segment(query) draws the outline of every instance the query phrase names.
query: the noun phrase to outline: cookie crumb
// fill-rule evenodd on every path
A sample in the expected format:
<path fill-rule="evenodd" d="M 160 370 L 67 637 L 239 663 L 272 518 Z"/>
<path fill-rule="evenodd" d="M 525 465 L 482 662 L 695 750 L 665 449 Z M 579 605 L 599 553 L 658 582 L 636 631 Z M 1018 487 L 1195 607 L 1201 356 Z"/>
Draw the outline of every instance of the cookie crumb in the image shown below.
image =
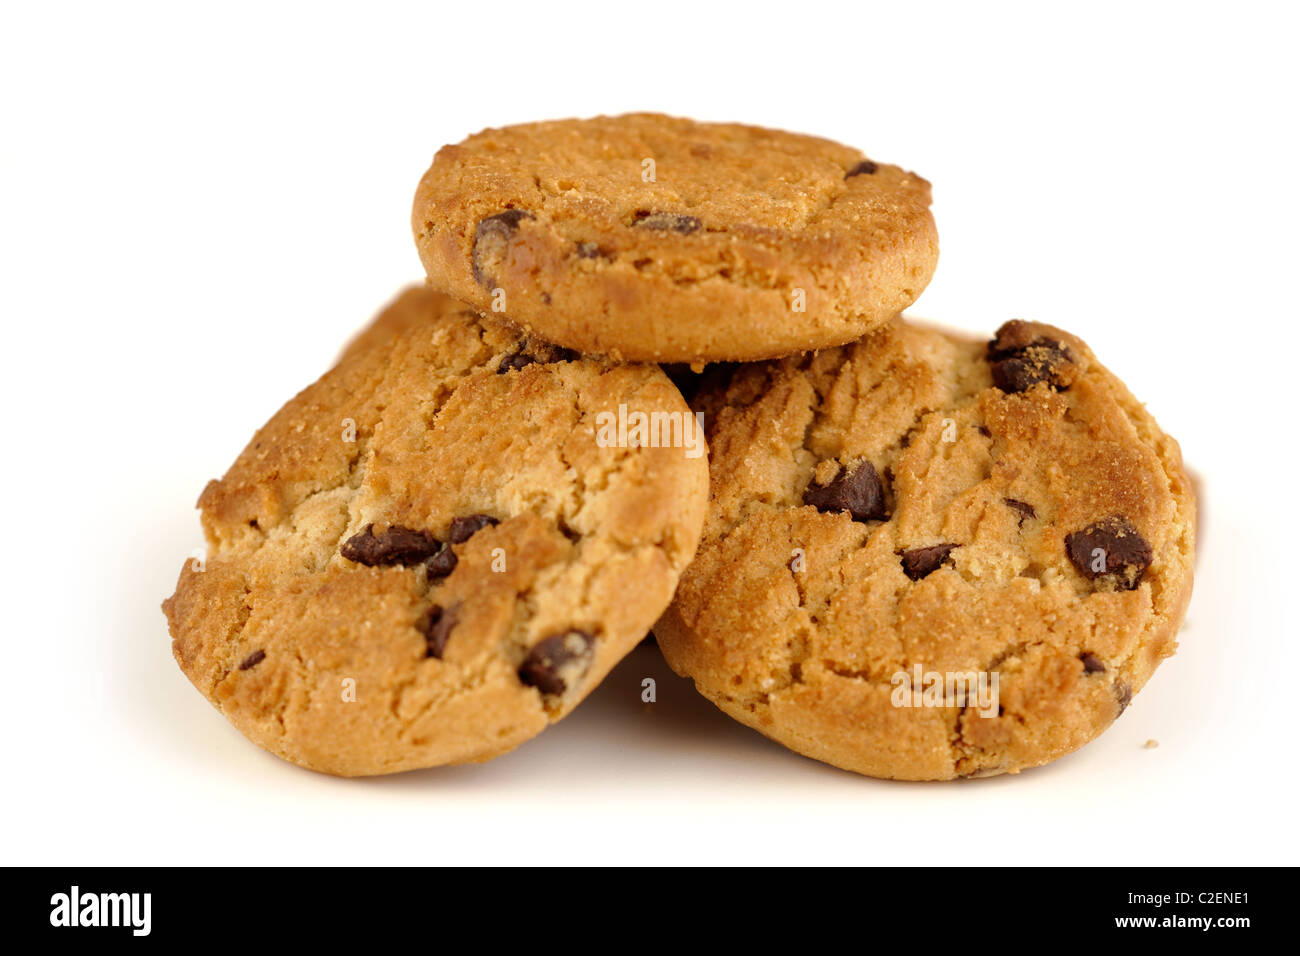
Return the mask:
<path fill-rule="evenodd" d="M 1155 749 L 1159 746 L 1159 742 L 1154 739 L 1149 739 L 1143 744 L 1144 749 L 1149 749 L 1147 750 Z"/>

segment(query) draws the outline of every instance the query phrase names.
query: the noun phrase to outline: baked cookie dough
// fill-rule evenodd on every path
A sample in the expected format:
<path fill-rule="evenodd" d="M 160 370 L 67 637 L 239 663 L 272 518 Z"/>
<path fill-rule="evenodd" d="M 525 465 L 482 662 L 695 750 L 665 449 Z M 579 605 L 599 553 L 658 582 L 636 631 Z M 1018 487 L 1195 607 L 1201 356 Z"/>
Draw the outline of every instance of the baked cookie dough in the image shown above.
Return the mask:
<path fill-rule="evenodd" d="M 625 409 L 682 418 L 689 410 L 669 379 L 655 366 L 612 366 L 532 343 L 513 327 L 426 288 L 405 292 L 324 377 L 295 397 L 260 430 L 222 479 L 210 483 L 199 500 L 209 549 L 206 561 L 186 563 L 173 596 L 164 603 L 176 659 L 187 677 L 236 727 L 258 745 L 301 766 L 340 775 L 368 775 L 492 758 L 512 749 L 566 715 L 643 636 L 666 606 L 697 545 L 707 500 L 707 459 L 666 444 L 629 447 L 600 440 L 602 417 Z"/>
<path fill-rule="evenodd" d="M 687 362 L 763 359 L 846 343 L 879 326 L 915 300 L 934 272 L 938 253 L 929 182 L 826 139 L 743 125 L 706 123 L 654 114 L 630 114 L 489 129 L 439 151 L 416 192 L 411 220 L 420 256 L 433 284 L 483 310 L 494 309 L 561 346 L 628 360 Z"/>
<path fill-rule="evenodd" d="M 1086 744 L 1113 723 L 1173 648 L 1192 588 L 1195 500 L 1176 444 L 1080 339 L 1047 325 L 1013 320 L 990 343 L 896 321 L 850 346 L 726 370 L 722 381 L 704 384 L 694 402 L 706 415 L 711 453 L 711 502 L 699 553 L 654 632 L 670 665 L 726 713 L 804 755 L 874 777 L 929 781 L 1016 771 L 1049 762 Z"/>

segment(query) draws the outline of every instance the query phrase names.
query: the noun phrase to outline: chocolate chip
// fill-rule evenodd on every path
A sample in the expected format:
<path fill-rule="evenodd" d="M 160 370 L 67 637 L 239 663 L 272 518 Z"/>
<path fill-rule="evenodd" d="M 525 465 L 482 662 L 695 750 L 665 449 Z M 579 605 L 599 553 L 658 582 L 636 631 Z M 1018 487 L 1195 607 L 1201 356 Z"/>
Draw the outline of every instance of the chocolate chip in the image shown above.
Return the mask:
<path fill-rule="evenodd" d="M 594 649 L 592 636 L 577 630 L 569 630 L 545 638 L 531 649 L 518 671 L 518 676 L 522 683 L 533 686 L 546 695 L 562 694 L 567 688 L 564 672 L 578 668 L 584 673 L 590 662 Z"/>
<path fill-rule="evenodd" d="M 676 214 L 664 212 L 653 212 L 642 210 L 635 214 L 633 225 L 644 228 L 662 231 L 670 231 L 685 235 L 698 231 L 702 226 L 701 220 L 693 216 Z"/>
<path fill-rule="evenodd" d="M 846 173 L 845 179 L 864 174 L 875 174 L 878 170 L 878 164 L 870 160 L 863 160 Z"/>
<path fill-rule="evenodd" d="M 1068 346 L 1051 336 L 1048 327 L 1021 320 L 1013 320 L 1003 324 L 988 346 L 987 354 L 995 386 L 1005 392 L 1012 393 L 1025 391 L 1039 382 L 1046 382 L 1052 389 L 1061 390 L 1068 386 L 1067 370 L 1074 360 Z"/>
<path fill-rule="evenodd" d="M 254 667 L 260 663 L 265 659 L 266 655 L 265 650 L 259 649 L 246 656 L 241 662 L 237 668 L 241 671 L 246 671 Z"/>
<path fill-rule="evenodd" d="M 551 305 L 552 299 L 550 294 L 546 292 L 542 292 L 540 297 L 543 304 L 548 306 Z"/>
<path fill-rule="evenodd" d="M 1082 575 L 1090 580 L 1100 580 L 1103 584 L 1116 590 L 1133 590 L 1137 588 L 1146 569 L 1152 561 L 1153 553 L 1151 546 L 1127 518 L 1119 515 L 1111 515 L 1065 537 L 1065 544 L 1068 557 Z"/>
<path fill-rule="evenodd" d="M 435 579 L 445 577 L 451 574 L 458 562 L 458 558 L 450 546 L 446 545 L 436 554 L 425 563 L 428 579 Z"/>
<path fill-rule="evenodd" d="M 1090 652 L 1085 652 L 1079 655 L 1079 659 L 1083 664 L 1085 673 L 1088 674 L 1102 672 L 1106 670 L 1105 664 L 1095 655 Z"/>
<path fill-rule="evenodd" d="M 1112 689 L 1118 705 L 1118 710 L 1117 717 L 1121 715 L 1128 707 L 1132 701 L 1133 693 L 1131 686 L 1126 682 L 1122 680 L 1116 680 Z"/>
<path fill-rule="evenodd" d="M 497 368 L 497 374 L 505 374 L 510 371 L 516 371 L 533 364 L 550 364 L 577 361 L 581 355 L 573 350 L 544 343 L 533 344 L 521 343 L 515 350 L 502 358 Z"/>
<path fill-rule="evenodd" d="M 519 349 L 503 357 L 497 368 L 497 374 L 504 374 L 510 371 L 521 369 L 537 362 L 537 358 L 527 353 L 521 345 Z"/>
<path fill-rule="evenodd" d="M 898 552 L 904 572 L 908 578 L 914 581 L 920 580 L 939 568 L 953 550 L 960 545 L 947 543 Z"/>
<path fill-rule="evenodd" d="M 494 526 L 499 523 L 499 519 L 483 514 L 476 514 L 452 519 L 449 532 L 449 539 L 454 544 L 464 543 L 477 532 L 487 526 Z"/>
<path fill-rule="evenodd" d="M 435 604 L 425 614 L 419 626 L 426 639 L 426 657 L 441 659 L 451 632 L 457 622 L 458 604 L 446 610 Z"/>
<path fill-rule="evenodd" d="M 407 566 L 419 563 L 437 552 L 441 546 L 441 542 L 427 532 L 415 530 L 399 525 L 392 525 L 383 533 L 375 536 L 373 522 L 361 532 L 348 539 L 340 548 L 340 554 L 346 559 L 368 566 L 399 564 Z"/>
<path fill-rule="evenodd" d="M 509 209 L 486 218 L 479 222 L 475 230 L 474 243 L 471 256 L 472 273 L 476 282 L 491 290 L 496 284 L 495 279 L 487 272 L 493 260 L 504 260 L 507 245 L 517 230 L 520 220 L 536 218 L 531 212 L 519 209 Z"/>
<path fill-rule="evenodd" d="M 1028 503 L 1011 498 L 1004 498 L 1004 503 L 1015 511 L 1019 512 L 1018 527 L 1023 525 L 1025 518 L 1036 518 L 1036 511 L 1034 507 Z"/>
<path fill-rule="evenodd" d="M 578 257 L 582 259 L 593 259 L 599 257 L 601 253 L 599 246 L 593 242 L 579 242 L 576 247 Z"/>
<path fill-rule="evenodd" d="M 884 491 L 879 475 L 872 464 L 864 461 L 850 471 L 844 470 L 826 486 L 810 484 L 803 494 L 803 502 L 827 513 L 848 512 L 856 521 L 882 520 L 886 517 Z"/>
<path fill-rule="evenodd" d="M 1064 386 L 1057 373 L 1057 359 L 1054 354 L 1036 350 L 1031 356 L 1009 358 L 995 363 L 991 368 L 993 380 L 996 387 L 1007 393 L 1016 393 L 1025 391 L 1040 382 L 1045 382 L 1055 390 L 1059 390 Z"/>
<path fill-rule="evenodd" d="M 988 357 L 992 360 L 1001 359 L 1020 352 L 1032 345 L 1048 342 L 1060 348 L 1064 347 L 1062 343 L 1048 337 L 1048 327 L 1038 323 L 1017 319 L 1005 322 L 997 331 L 993 340 L 988 343 L 987 350 Z"/>

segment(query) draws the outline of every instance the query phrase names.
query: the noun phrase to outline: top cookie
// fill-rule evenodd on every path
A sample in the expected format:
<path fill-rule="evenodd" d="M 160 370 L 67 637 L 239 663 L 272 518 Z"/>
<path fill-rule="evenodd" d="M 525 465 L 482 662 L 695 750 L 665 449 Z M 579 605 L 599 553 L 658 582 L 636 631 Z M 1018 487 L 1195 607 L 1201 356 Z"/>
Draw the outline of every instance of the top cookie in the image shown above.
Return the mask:
<path fill-rule="evenodd" d="M 654 114 L 629 115 L 529 124 L 485 131 L 439 151 L 416 192 L 411 225 L 431 283 L 482 309 L 494 309 L 562 346 L 628 360 L 696 362 L 763 359 L 845 343 L 880 325 L 914 301 L 931 278 L 938 256 L 927 181 L 829 140 L 743 125 L 702 123 Z"/>
<path fill-rule="evenodd" d="M 866 775 L 915 780 L 1012 772 L 1053 760 L 1104 731 L 1172 649 L 1192 588 L 1195 500 L 1176 444 L 1079 338 L 1039 323 L 1010 322 L 988 343 L 896 321 L 851 346 L 718 372 L 721 382 L 705 383 L 694 401 L 710 423 L 711 503 L 701 547 L 655 633 L 670 665 L 728 714 L 802 753 Z"/>
<path fill-rule="evenodd" d="M 484 759 L 506 752 L 567 714 L 642 637 L 665 607 L 697 543 L 708 492 L 703 445 L 666 441 L 696 424 L 676 389 L 656 366 L 612 366 L 529 341 L 516 328 L 424 288 L 406 291 L 348 350 L 335 368 L 293 399 L 261 429 L 221 480 L 210 483 L 199 500 L 210 552 L 203 566 L 187 563 L 166 609 L 177 661 L 190 680 L 248 737 L 288 761 L 340 775 L 372 774 Z M 636 414 L 658 421 L 660 441 L 633 441 Z"/>

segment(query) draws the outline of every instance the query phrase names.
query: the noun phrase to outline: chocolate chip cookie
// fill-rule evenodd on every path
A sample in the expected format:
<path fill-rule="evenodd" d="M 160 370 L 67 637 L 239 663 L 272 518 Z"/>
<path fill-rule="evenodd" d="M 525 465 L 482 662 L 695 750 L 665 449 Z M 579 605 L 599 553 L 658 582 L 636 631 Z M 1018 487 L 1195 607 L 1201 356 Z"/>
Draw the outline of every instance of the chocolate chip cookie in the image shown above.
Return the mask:
<path fill-rule="evenodd" d="M 927 284 L 938 261 L 929 184 L 916 175 L 825 139 L 742 125 L 701 123 L 653 113 L 529 124 L 488 130 L 439 151 L 416 192 L 411 225 L 431 283 L 482 309 L 494 309 L 561 346 L 623 359 L 686 362 L 763 359 L 852 341 L 910 305 Z"/>
<path fill-rule="evenodd" d="M 1171 655 L 1192 588 L 1195 499 L 1176 444 L 1079 338 L 1038 322 L 1009 321 L 986 343 L 896 321 L 851 346 L 728 370 L 726 379 L 703 387 L 694 402 L 707 416 L 711 458 L 711 502 L 700 550 L 655 633 L 670 664 L 727 714 L 807 756 L 870 776 L 927 781 L 1019 771 L 1063 756 L 1095 738 L 1119 716 L 1162 659 Z"/>
<path fill-rule="evenodd" d="M 669 379 L 656 366 L 611 366 L 532 342 L 516 328 L 425 288 L 406 292 L 323 378 L 295 397 L 260 430 L 222 479 L 208 484 L 199 501 L 210 552 L 204 562 L 187 563 L 165 608 L 177 662 L 190 680 L 245 736 L 288 761 L 333 774 L 362 775 L 489 759 L 512 749 L 566 715 L 643 636 L 668 602 L 697 545 L 707 500 L 707 459 L 664 441 L 604 441 L 606 416 L 637 413 L 684 422 L 689 410 Z"/>

